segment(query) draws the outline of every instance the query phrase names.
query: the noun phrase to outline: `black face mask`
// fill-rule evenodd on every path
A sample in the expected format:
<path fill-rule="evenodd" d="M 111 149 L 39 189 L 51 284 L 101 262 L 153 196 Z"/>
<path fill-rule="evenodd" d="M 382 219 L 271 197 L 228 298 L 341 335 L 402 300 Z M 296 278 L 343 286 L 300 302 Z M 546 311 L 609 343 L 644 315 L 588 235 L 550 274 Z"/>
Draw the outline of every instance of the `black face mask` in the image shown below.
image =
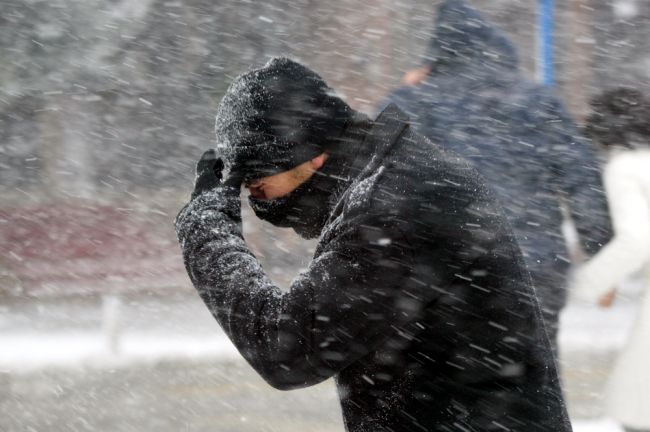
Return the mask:
<path fill-rule="evenodd" d="M 271 200 L 262 200 L 249 197 L 249 203 L 257 217 L 279 227 L 290 227 L 303 238 L 315 238 L 319 236 L 330 214 L 332 201 L 340 187 L 342 180 L 327 175 L 317 171 L 311 178 L 287 195 Z"/>
<path fill-rule="evenodd" d="M 357 120 L 354 127 L 347 132 L 344 138 L 340 140 L 344 145 L 330 148 L 331 152 L 328 161 L 304 183 L 290 193 L 282 197 L 271 200 L 262 200 L 249 197 L 249 203 L 257 217 L 279 227 L 290 227 L 303 238 L 315 238 L 319 236 L 329 217 L 336 201 L 344 189 L 349 186 L 352 177 L 358 174 L 359 168 L 365 166 L 369 158 L 374 153 L 369 149 L 362 146 L 366 132 L 371 126 L 371 122 L 364 116 L 360 116 Z M 360 162 L 355 163 L 358 155 L 362 155 Z"/>

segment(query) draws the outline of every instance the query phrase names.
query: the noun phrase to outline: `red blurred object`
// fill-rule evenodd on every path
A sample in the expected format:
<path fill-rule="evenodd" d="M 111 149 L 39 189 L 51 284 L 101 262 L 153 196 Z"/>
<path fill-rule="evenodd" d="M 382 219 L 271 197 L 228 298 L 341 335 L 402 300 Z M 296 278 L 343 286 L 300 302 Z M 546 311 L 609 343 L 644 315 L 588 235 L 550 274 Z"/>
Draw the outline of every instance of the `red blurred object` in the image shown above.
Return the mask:
<path fill-rule="evenodd" d="M 137 211 L 133 209 L 104 205 L 70 205 L 58 204 L 4 209 L 0 210 L 0 249 L 2 253 L 0 269 L 5 276 L 0 282 L 0 292 L 17 291 L 29 295 L 47 294 L 62 295 L 67 294 L 124 291 L 167 288 L 188 285 L 173 230 L 172 217 L 160 211 Z M 1 284 L 19 284 L 19 286 L 2 286 Z"/>

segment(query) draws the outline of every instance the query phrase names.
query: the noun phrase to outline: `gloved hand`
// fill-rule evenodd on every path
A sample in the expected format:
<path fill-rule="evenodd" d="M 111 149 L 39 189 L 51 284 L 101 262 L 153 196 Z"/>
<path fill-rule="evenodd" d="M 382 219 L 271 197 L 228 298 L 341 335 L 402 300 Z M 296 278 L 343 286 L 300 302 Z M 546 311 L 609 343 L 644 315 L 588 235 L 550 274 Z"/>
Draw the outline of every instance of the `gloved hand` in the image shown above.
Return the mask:
<path fill-rule="evenodd" d="M 207 192 L 211 192 L 214 201 L 218 201 L 221 206 L 220 210 L 236 221 L 240 221 L 241 204 L 239 196 L 240 190 L 241 180 L 237 175 L 232 175 L 224 180 L 223 175 L 224 163 L 222 159 L 218 157 L 215 149 L 211 149 L 204 152 L 197 164 L 196 168 L 195 185 L 192 194 L 192 200 Z"/>
<path fill-rule="evenodd" d="M 219 259 L 239 246 L 239 250 L 246 250 L 242 233 L 240 192 L 241 179 L 231 175 L 224 179 L 223 171 L 224 163 L 214 150 L 207 150 L 197 164 L 194 190 L 190 201 L 181 210 L 175 220 L 175 227 L 185 265 L 191 280 L 200 292 L 208 275 L 224 277 L 220 270 Z"/>
<path fill-rule="evenodd" d="M 195 185 L 192 195 L 192 200 L 202 193 L 217 187 L 220 185 L 223 176 L 222 175 L 224 164 L 222 160 L 218 158 L 214 149 L 205 151 L 196 166 Z"/>
<path fill-rule="evenodd" d="M 241 211 L 240 190 L 241 180 L 236 176 L 230 176 L 224 180 L 223 175 L 224 163 L 217 155 L 214 149 L 205 152 L 197 163 L 194 189 L 192 193 L 190 202 L 184 206 L 176 217 L 175 224 L 179 240 L 191 234 L 197 226 L 210 224 L 224 228 L 230 226 L 236 230 L 241 230 Z"/>

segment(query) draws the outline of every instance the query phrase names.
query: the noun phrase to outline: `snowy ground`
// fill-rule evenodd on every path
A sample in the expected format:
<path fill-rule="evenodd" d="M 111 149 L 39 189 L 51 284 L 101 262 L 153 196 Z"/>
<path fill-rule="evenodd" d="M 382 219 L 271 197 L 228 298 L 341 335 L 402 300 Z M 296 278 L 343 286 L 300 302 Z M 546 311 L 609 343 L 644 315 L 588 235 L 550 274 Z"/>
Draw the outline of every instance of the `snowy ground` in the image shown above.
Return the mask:
<path fill-rule="evenodd" d="M 210 430 L 210 407 L 217 403 L 227 407 L 229 427 L 215 430 L 297 430 L 315 420 L 327 432 L 341 429 L 335 390 L 331 383 L 296 392 L 277 392 L 269 388 L 245 365 L 198 298 L 191 294 L 176 294 L 163 297 L 112 299 L 74 300 L 45 302 L 15 301 L 0 305 L 0 414 L 0 430 L 25 430 L 26 423 L 35 430 L 70 430 L 65 420 L 68 414 L 84 417 L 85 425 L 76 425 L 77 430 L 131 430 L 135 423 L 140 425 L 139 430 L 182 430 Z M 616 351 L 621 347 L 634 316 L 634 302 L 622 300 L 608 311 L 581 305 L 570 305 L 563 314 L 560 338 L 565 385 L 576 432 L 620 432 L 615 423 L 604 418 L 602 407 L 602 388 Z M 120 423 L 112 417 L 104 402 L 127 417 L 131 421 Z M 161 422 L 144 421 L 137 416 L 145 409 L 153 412 Z M 300 413 L 288 416 L 295 428 L 279 418 L 277 412 L 292 413 L 297 406 Z M 95 405 L 80 395 L 92 395 L 99 399 Z M 116 376 L 125 378 L 120 384 L 110 381 Z M 57 410 L 50 406 L 52 396 L 57 400 Z M 177 385 L 166 387 L 156 383 L 173 383 L 179 381 Z M 176 413 L 167 419 L 168 412 Z"/>
<path fill-rule="evenodd" d="M 62 303 L 57 300 L 46 302 L 18 301 L 0 306 L 0 370 L 16 373 L 27 373 L 51 367 L 75 367 L 79 366 L 110 367 L 131 362 L 150 362 L 201 359 L 234 359 L 237 352 L 196 295 L 172 294 L 168 297 L 120 299 L 116 304 L 114 297 L 106 299 L 70 299 Z"/>
<path fill-rule="evenodd" d="M 623 429 L 613 421 L 608 419 L 602 419 L 600 420 L 590 420 L 574 421 L 573 426 L 574 432 L 623 432 Z"/>
<path fill-rule="evenodd" d="M 107 302 L 100 299 L 72 299 L 65 301 L 37 302 L 25 300 L 0 304 L 0 370 L 18 373 L 55 366 L 96 365 L 133 361 L 150 361 L 200 358 L 223 359 L 237 359 L 237 352 L 196 295 L 174 294 L 166 297 L 121 299 L 117 305 L 111 297 Z M 561 320 L 560 343 L 563 352 L 588 351 L 596 353 L 620 350 L 635 315 L 635 309 L 632 300 L 623 300 L 608 311 L 592 306 L 573 304 L 566 308 Z"/>

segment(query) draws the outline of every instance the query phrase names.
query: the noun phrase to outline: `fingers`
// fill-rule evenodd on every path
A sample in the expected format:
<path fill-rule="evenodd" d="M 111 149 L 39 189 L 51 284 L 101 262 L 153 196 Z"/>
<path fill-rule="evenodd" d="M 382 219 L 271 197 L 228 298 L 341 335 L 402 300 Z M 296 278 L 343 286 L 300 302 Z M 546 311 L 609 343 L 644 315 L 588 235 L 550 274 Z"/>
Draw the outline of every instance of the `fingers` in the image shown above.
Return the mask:
<path fill-rule="evenodd" d="M 221 181 L 223 177 L 222 174 L 224 167 L 223 159 L 219 158 L 213 162 L 212 171 L 213 175 L 215 176 L 218 181 Z"/>
<path fill-rule="evenodd" d="M 224 174 L 225 164 L 223 160 L 213 148 L 203 153 L 196 166 L 196 174 L 194 188 L 192 195 L 193 198 L 206 191 L 219 187 L 223 187 L 224 192 L 227 191 L 226 195 L 236 195 L 238 198 L 242 179 L 237 173 L 230 173 L 227 179 L 224 179 Z"/>
<path fill-rule="evenodd" d="M 425 80 L 429 72 L 423 68 L 417 68 L 419 69 L 414 69 L 407 72 L 402 79 L 402 83 L 406 85 L 416 86 L 420 84 L 421 82 Z"/>
<path fill-rule="evenodd" d="M 196 171 L 197 179 L 203 177 L 207 179 L 212 177 L 219 181 L 222 179 L 222 172 L 224 168 L 224 164 L 221 158 L 218 158 L 215 151 L 212 148 L 204 153 L 198 162 L 196 167 Z"/>
<path fill-rule="evenodd" d="M 202 164 L 206 165 L 210 163 L 211 161 L 214 162 L 217 158 L 216 152 L 214 149 L 210 149 L 206 151 L 205 151 L 201 157 L 198 164 Z"/>
<path fill-rule="evenodd" d="M 614 302 L 616 295 L 616 291 L 617 290 L 613 289 L 599 298 L 598 302 L 599 306 L 600 306 L 604 308 L 608 308 L 612 306 Z"/>
<path fill-rule="evenodd" d="M 196 171 L 199 176 L 206 174 L 215 174 L 215 168 L 217 163 L 221 166 L 220 170 L 224 169 L 223 168 L 223 162 L 218 158 L 214 149 L 205 151 L 197 164 Z M 219 170 L 219 176 L 221 175 Z"/>
<path fill-rule="evenodd" d="M 192 196 L 194 197 L 203 192 L 217 186 L 221 180 L 221 171 L 214 168 L 223 168 L 223 163 L 216 157 L 216 152 L 212 149 L 203 153 L 203 154 L 196 166 L 196 173 L 194 189 Z"/>

